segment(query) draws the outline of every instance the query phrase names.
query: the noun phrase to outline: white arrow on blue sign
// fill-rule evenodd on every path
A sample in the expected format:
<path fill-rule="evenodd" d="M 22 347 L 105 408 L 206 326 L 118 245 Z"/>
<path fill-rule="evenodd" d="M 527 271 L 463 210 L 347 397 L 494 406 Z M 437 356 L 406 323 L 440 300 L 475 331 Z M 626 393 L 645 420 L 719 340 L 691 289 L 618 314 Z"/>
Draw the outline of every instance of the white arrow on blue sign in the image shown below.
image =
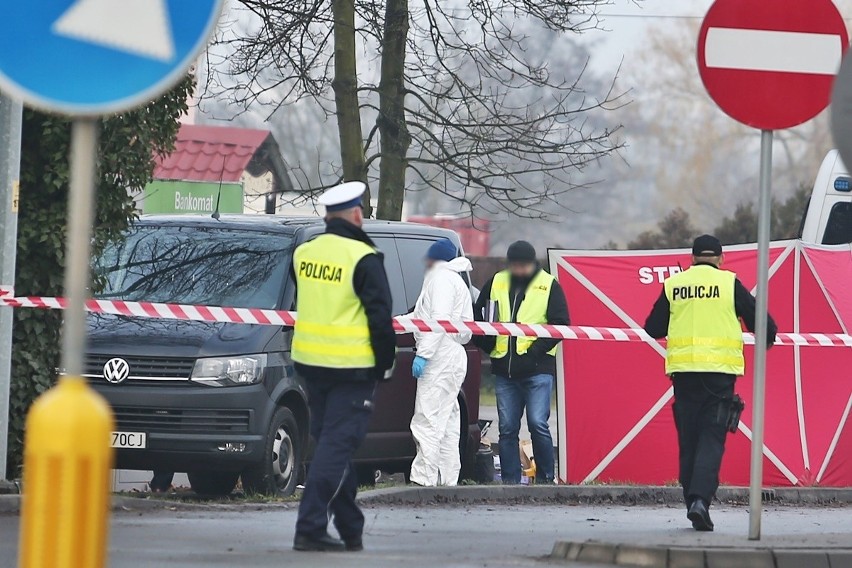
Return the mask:
<path fill-rule="evenodd" d="M 34 106 L 50 111 L 79 116 L 90 116 L 120 112 L 142 105 L 157 97 L 179 81 L 206 45 L 221 13 L 223 0 L 25 0 L 7 3 L 0 18 L 0 89 Z"/>

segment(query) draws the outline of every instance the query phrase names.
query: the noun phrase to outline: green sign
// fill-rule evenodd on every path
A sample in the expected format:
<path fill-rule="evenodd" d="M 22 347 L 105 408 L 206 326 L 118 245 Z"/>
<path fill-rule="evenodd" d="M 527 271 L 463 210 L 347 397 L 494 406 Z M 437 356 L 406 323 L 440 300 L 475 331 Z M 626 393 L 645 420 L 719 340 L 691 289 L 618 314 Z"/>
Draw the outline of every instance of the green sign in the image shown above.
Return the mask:
<path fill-rule="evenodd" d="M 228 183 L 208 182 L 172 181 L 155 180 L 146 186 L 141 202 L 142 212 L 146 214 L 179 213 L 213 214 L 218 200 L 220 213 L 243 213 L 243 189 L 240 183 Z M 221 198 L 219 195 L 221 186 Z"/>

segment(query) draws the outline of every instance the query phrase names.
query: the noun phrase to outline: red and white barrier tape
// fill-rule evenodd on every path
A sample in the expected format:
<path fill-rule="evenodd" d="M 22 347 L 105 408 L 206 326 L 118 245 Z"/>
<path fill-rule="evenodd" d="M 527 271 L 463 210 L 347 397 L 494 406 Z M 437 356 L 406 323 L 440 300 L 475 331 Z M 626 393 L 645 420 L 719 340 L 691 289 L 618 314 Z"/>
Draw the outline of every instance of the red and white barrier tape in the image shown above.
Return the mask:
<path fill-rule="evenodd" d="M 458 333 L 463 330 L 470 332 L 474 335 L 555 338 L 569 340 L 613 341 L 619 342 L 654 341 L 645 331 L 640 329 L 529 324 L 418 320 L 405 316 L 395 318 L 394 327 L 398 333 L 421 332 Z M 241 308 L 92 299 L 87 302 L 87 310 L 91 312 L 135 317 L 213 322 L 287 326 L 295 325 L 297 312 L 249 308 Z M 846 334 L 801 333 L 778 333 L 776 344 L 783 345 L 852 347 L 852 336 Z M 49 297 L 13 297 L 0 295 L 0 306 L 48 309 L 64 309 L 66 304 L 65 298 Z M 754 344 L 754 335 L 746 332 L 743 336 L 746 344 Z"/>

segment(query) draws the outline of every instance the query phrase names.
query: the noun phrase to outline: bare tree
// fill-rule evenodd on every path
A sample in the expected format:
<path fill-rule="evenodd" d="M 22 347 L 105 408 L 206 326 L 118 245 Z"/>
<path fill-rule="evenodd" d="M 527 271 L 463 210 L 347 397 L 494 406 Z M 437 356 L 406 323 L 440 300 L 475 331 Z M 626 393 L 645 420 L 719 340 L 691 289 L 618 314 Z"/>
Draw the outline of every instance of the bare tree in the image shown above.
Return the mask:
<path fill-rule="evenodd" d="M 574 61 L 570 68 L 556 68 L 536 48 L 544 39 L 552 43 L 563 34 L 577 34 L 597 24 L 597 9 L 610 0 L 501 0 L 495 1 L 385 0 L 384 4 L 369 0 L 239 0 L 240 9 L 253 14 L 251 27 L 240 14 L 222 34 L 213 52 L 223 58 L 209 67 L 207 96 L 222 97 L 242 108 L 263 106 L 268 120 L 284 107 L 311 99 L 329 118 L 336 115 L 342 161 L 332 177 L 303 189 L 315 191 L 344 179 L 359 179 L 378 187 L 378 218 L 400 219 L 406 187 L 413 183 L 442 194 L 481 215 L 513 215 L 530 218 L 545 216 L 551 203 L 559 203 L 561 195 L 583 184 L 576 175 L 588 165 L 620 147 L 614 128 L 590 118 L 597 110 L 619 107 L 624 100 L 610 87 L 592 95 L 583 90 L 586 61 Z"/>
<path fill-rule="evenodd" d="M 634 175 L 647 179 L 654 189 L 652 199 L 658 206 L 646 216 L 648 221 L 661 217 L 676 207 L 685 209 L 700 226 L 712 227 L 737 208 L 757 199 L 759 132 L 737 122 L 723 113 L 708 95 L 700 79 L 695 54 L 700 22 L 684 20 L 675 25 L 668 24 L 653 27 L 637 55 L 645 64 L 632 66 L 626 74 L 633 88 L 634 103 L 623 111 L 622 121 L 631 125 L 631 148 L 629 153 Z M 831 143 L 826 117 L 825 112 L 814 120 L 795 128 L 777 132 L 773 173 L 776 197 L 787 198 L 801 185 L 812 183 L 820 163 Z"/>

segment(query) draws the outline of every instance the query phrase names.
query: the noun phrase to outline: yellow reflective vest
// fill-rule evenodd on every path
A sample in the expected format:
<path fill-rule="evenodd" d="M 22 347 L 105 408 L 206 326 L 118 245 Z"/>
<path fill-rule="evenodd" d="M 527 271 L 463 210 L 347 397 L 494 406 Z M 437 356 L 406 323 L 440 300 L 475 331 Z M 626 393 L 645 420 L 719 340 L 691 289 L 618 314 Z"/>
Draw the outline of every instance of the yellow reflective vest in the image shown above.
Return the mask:
<path fill-rule="evenodd" d="M 735 274 L 709 265 L 696 265 L 683 272 L 675 275 L 665 281 L 664 288 L 670 307 L 670 316 L 667 339 L 666 373 L 670 375 L 679 372 L 715 372 L 741 376 L 744 372 L 742 328 L 735 310 Z"/>
<path fill-rule="evenodd" d="M 297 315 L 291 354 L 294 361 L 307 365 L 331 368 L 371 368 L 375 366 L 375 357 L 371 342 L 366 312 L 354 290 L 353 279 L 355 268 L 361 259 L 376 252 L 371 246 L 359 241 L 331 234 L 324 234 L 296 248 L 293 259 L 297 286 Z"/>
<path fill-rule="evenodd" d="M 512 308 L 517 298 L 510 298 L 510 273 L 505 270 L 494 275 L 490 292 L 490 300 L 497 302 L 498 316 L 500 322 L 513 322 L 527 324 L 547 324 L 547 309 L 554 277 L 543 271 L 539 271 L 527 287 L 524 297 L 513 320 Z M 498 336 L 490 356 L 497 359 L 507 356 L 509 349 L 509 338 L 505 336 Z M 516 354 L 521 355 L 525 354 L 536 338 L 518 337 L 516 341 Z M 554 356 L 558 347 L 554 347 L 547 353 Z"/>

